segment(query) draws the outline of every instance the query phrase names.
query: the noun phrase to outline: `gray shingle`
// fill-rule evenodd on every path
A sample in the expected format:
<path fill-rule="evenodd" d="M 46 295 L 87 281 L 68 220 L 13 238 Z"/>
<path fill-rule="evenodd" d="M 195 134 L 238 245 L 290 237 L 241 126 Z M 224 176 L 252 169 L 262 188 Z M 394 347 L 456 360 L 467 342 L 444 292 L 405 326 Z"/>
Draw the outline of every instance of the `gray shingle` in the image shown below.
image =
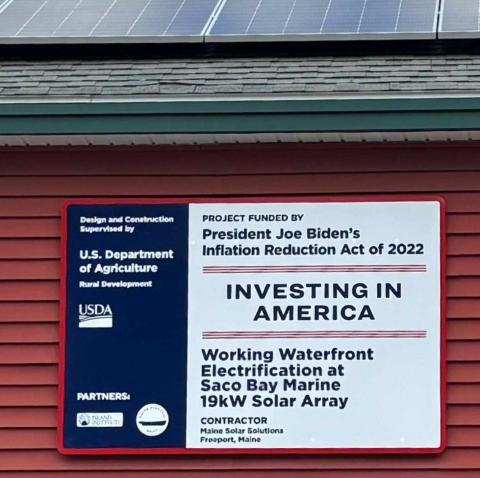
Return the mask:
<path fill-rule="evenodd" d="M 38 61 L 0 61 L 0 98 L 28 96 L 99 96 L 104 95 L 124 97 L 131 96 L 213 95 L 217 93 L 241 96 L 247 94 L 316 94 L 368 92 L 393 92 L 409 91 L 423 93 L 443 91 L 480 91 L 480 56 L 450 55 L 435 56 L 419 55 L 385 56 L 374 57 L 312 57 L 290 58 L 260 58 L 137 60 L 63 60 L 42 62 Z"/>

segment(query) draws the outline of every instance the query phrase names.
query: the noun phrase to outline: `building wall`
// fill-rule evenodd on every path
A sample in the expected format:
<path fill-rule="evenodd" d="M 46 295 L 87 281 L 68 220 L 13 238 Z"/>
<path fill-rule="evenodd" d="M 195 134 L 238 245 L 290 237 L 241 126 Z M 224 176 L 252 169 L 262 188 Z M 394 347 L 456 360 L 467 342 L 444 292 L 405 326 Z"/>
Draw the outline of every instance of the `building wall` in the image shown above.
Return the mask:
<path fill-rule="evenodd" d="M 286 145 L 143 149 L 58 149 L 2 150 L 0 157 L 0 478 L 26 478 L 42 476 L 82 477 L 125 478 L 225 476 L 306 477 L 323 475 L 333 478 L 404 478 L 407 469 L 410 477 L 480 477 L 480 145 L 470 144 L 368 145 Z M 160 197 L 165 196 L 310 194 L 325 195 L 435 193 L 445 197 L 447 208 L 447 293 L 448 381 L 447 450 L 438 456 L 327 456 L 89 457 L 64 457 L 55 450 L 59 305 L 59 215 L 62 202 L 68 198 L 91 197 Z"/>

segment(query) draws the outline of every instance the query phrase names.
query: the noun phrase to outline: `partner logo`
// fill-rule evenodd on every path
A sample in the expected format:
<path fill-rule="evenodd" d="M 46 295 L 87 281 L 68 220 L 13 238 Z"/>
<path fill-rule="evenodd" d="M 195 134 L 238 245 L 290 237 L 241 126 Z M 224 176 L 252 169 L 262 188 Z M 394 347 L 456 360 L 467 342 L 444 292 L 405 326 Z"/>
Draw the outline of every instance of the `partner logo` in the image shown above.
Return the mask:
<path fill-rule="evenodd" d="M 90 425 L 91 421 L 90 416 L 87 414 L 77 414 L 77 427 L 87 427 Z"/>
<path fill-rule="evenodd" d="M 142 434 L 149 436 L 157 436 L 163 433 L 169 425 L 169 415 L 165 408 L 158 404 L 152 403 L 144 406 L 137 412 L 136 421 L 137 427 Z"/>
<path fill-rule="evenodd" d="M 78 314 L 80 328 L 111 328 L 113 325 L 113 314 L 110 305 L 98 304 L 79 304 L 79 309 Z"/>
<path fill-rule="evenodd" d="M 123 413 L 77 413 L 77 428 L 110 428 L 123 427 Z"/>

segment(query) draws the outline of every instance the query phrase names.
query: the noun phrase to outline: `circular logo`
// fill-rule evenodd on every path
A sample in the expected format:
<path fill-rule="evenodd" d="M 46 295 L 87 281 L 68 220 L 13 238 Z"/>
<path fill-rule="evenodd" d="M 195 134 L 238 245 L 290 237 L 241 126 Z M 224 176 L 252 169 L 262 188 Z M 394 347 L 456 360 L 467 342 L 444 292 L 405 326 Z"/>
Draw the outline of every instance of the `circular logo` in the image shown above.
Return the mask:
<path fill-rule="evenodd" d="M 78 416 L 77 421 L 78 426 L 88 426 L 90 423 L 90 418 L 89 416 L 85 414 L 82 414 Z"/>
<path fill-rule="evenodd" d="M 157 436 L 163 433 L 169 425 L 169 416 L 165 408 L 158 404 L 152 403 L 144 406 L 137 412 L 136 421 L 137 427 L 142 434 L 149 436 Z"/>

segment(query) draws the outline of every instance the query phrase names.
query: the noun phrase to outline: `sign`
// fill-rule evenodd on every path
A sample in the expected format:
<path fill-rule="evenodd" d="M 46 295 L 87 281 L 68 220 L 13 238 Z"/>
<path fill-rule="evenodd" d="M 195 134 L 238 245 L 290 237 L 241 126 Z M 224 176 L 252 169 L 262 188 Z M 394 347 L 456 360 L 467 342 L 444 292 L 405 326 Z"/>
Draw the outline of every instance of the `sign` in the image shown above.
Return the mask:
<path fill-rule="evenodd" d="M 129 201 L 81 201 L 66 204 L 64 213 L 62 301 L 61 380 L 59 391 L 59 450 L 65 454 L 98 453 L 425 453 L 442 451 L 445 443 L 444 302 L 444 210 L 441 198 L 298 198 Z"/>

